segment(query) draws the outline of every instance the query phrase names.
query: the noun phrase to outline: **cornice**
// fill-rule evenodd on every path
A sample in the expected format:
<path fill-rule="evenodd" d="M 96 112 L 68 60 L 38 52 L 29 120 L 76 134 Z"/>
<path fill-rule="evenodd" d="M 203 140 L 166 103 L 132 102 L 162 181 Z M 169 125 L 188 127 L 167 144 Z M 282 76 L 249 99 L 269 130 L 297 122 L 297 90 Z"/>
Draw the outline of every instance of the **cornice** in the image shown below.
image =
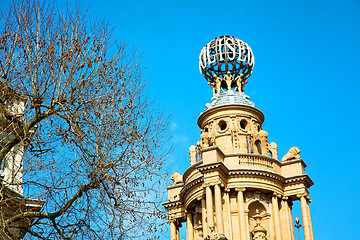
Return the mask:
<path fill-rule="evenodd" d="M 185 184 L 184 183 L 180 183 L 182 184 L 171 185 L 165 188 L 168 190 L 181 187 Z"/>
<path fill-rule="evenodd" d="M 244 169 L 235 169 L 229 171 L 229 176 L 232 175 L 241 175 L 256 176 L 260 176 L 274 179 L 283 183 L 285 182 L 285 178 L 282 176 L 276 173 L 271 172 L 263 170 Z"/>
<path fill-rule="evenodd" d="M 162 203 L 162 204 L 167 210 L 175 208 L 177 208 L 182 205 L 182 202 L 179 200 L 175 200 L 177 201 L 168 202 L 170 201 L 166 202 Z"/>
<path fill-rule="evenodd" d="M 201 186 L 204 181 L 202 176 L 200 177 L 199 177 L 195 179 L 190 182 L 186 183 L 182 189 L 180 191 L 180 196 L 182 196 L 184 192 L 186 192 L 191 188 L 194 186 L 195 186 L 201 183 Z"/>
<path fill-rule="evenodd" d="M 306 163 L 301 159 L 296 159 L 294 160 L 290 160 L 283 162 L 281 162 L 281 166 L 289 165 L 299 162 L 303 164 L 305 168 L 306 167 L 307 167 Z"/>
<path fill-rule="evenodd" d="M 186 180 L 193 170 L 197 167 L 202 164 L 203 161 L 202 160 L 198 162 L 197 162 L 189 167 L 184 173 L 183 176 L 184 181 L 186 182 Z"/>
<path fill-rule="evenodd" d="M 225 166 L 223 162 L 214 162 L 216 163 L 212 163 L 201 165 L 197 168 L 202 174 L 209 172 L 211 172 L 215 170 L 217 170 L 221 172 L 225 175 L 228 175 L 229 171 L 229 169 Z"/>
<path fill-rule="evenodd" d="M 310 177 L 306 174 L 302 175 L 300 175 L 292 177 L 286 178 L 285 180 L 285 184 L 292 184 L 300 182 L 306 183 L 306 187 L 308 188 L 314 185 L 314 184 Z"/>

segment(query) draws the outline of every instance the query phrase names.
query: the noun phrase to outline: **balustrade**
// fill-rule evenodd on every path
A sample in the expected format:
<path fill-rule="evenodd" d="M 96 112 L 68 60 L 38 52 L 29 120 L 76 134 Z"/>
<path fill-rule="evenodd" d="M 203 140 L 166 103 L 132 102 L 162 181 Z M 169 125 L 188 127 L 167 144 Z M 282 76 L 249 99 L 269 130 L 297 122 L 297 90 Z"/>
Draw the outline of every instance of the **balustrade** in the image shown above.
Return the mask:
<path fill-rule="evenodd" d="M 240 155 L 239 156 L 239 164 L 245 166 L 254 166 L 267 168 L 272 169 L 274 169 L 274 161 L 277 161 L 266 156 L 250 154 L 242 154 Z"/>

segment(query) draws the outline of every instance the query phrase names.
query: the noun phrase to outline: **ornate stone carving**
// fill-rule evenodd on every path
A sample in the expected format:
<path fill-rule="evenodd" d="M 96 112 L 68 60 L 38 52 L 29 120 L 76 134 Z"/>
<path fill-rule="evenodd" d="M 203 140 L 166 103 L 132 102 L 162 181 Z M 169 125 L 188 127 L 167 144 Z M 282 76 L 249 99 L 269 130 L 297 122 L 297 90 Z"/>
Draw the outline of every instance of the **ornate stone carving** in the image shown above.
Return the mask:
<path fill-rule="evenodd" d="M 248 201 L 252 199 L 254 199 L 254 191 L 248 191 L 244 193 L 244 197 L 246 201 Z"/>
<path fill-rule="evenodd" d="M 274 192 L 273 193 L 273 197 L 282 198 L 282 195 L 278 193 Z"/>
<path fill-rule="evenodd" d="M 213 76 L 213 82 L 215 83 L 216 87 L 216 93 L 220 93 L 221 87 L 222 79 L 215 74 Z"/>
<path fill-rule="evenodd" d="M 260 139 L 265 138 L 267 139 L 268 135 L 268 133 L 264 130 L 260 130 L 258 134 L 258 138 L 262 138 Z"/>
<path fill-rule="evenodd" d="M 244 88 L 246 83 L 247 83 L 249 82 L 245 79 L 242 79 L 241 84 L 241 92 L 244 92 Z"/>
<path fill-rule="evenodd" d="M 261 194 L 260 196 L 260 200 L 266 203 L 266 204 L 270 204 L 271 200 L 271 198 L 266 194 Z"/>
<path fill-rule="evenodd" d="M 203 240 L 203 229 L 202 225 L 197 225 L 199 226 L 195 227 L 195 237 L 196 235 L 195 239 L 198 240 Z"/>
<path fill-rule="evenodd" d="M 210 85 L 212 89 L 213 95 L 214 96 L 215 96 L 217 92 L 216 89 L 217 91 L 216 86 L 216 82 L 214 82 L 208 81 L 208 85 Z"/>
<path fill-rule="evenodd" d="M 269 145 L 269 150 L 270 150 L 272 154 L 272 158 L 277 159 L 278 159 L 278 151 L 277 144 L 275 142 L 271 142 Z"/>
<path fill-rule="evenodd" d="M 299 198 L 303 197 L 307 198 L 308 197 L 308 193 L 304 192 L 302 193 L 297 194 L 295 195 Z"/>
<path fill-rule="evenodd" d="M 206 132 L 202 131 L 201 136 L 202 144 L 201 144 L 203 148 L 206 148 L 214 145 L 215 143 L 215 137 L 212 133 L 208 132 Z"/>
<path fill-rule="evenodd" d="M 229 72 L 228 70 L 224 78 L 224 79 L 227 85 L 227 90 L 231 90 L 231 86 L 232 82 L 234 79 L 233 75 L 232 77 L 230 70 Z"/>
<path fill-rule="evenodd" d="M 173 182 L 174 180 L 174 185 L 178 184 L 183 183 L 183 176 L 177 172 L 174 172 L 171 176 L 171 178 L 170 178 Z"/>
<path fill-rule="evenodd" d="M 207 240 L 218 240 L 222 239 L 226 240 L 228 238 L 224 237 L 224 235 L 219 234 L 215 231 L 215 227 L 213 226 L 208 227 L 210 228 L 210 234 L 204 239 Z"/>
<path fill-rule="evenodd" d="M 259 191 L 246 191 L 244 194 L 245 202 L 248 202 L 255 199 L 258 200 L 259 200 L 263 203 L 268 204 L 266 205 L 270 204 L 271 200 L 271 197 L 267 194 L 265 194 Z"/>
<path fill-rule="evenodd" d="M 252 231 L 253 237 L 254 240 L 267 240 L 266 236 L 267 232 L 266 229 L 261 226 L 261 219 L 264 217 L 260 215 L 259 209 L 256 209 L 256 215 L 253 216 L 253 217 L 256 222 L 254 227 Z"/>
<path fill-rule="evenodd" d="M 296 159 L 300 159 L 300 156 L 298 154 L 301 152 L 298 147 L 293 147 L 288 151 L 289 152 L 285 154 L 281 161 L 282 162 L 284 162 Z"/>
<path fill-rule="evenodd" d="M 261 229 L 260 230 L 260 231 L 257 229 L 252 230 L 254 231 L 253 236 L 253 240 L 267 240 L 266 235 L 266 231 L 265 233 L 263 228 Z"/>
<path fill-rule="evenodd" d="M 196 147 L 195 145 L 191 145 L 189 148 L 190 166 L 191 165 L 192 165 L 196 163 Z"/>
<path fill-rule="evenodd" d="M 253 153 L 254 151 L 253 142 L 253 138 L 249 133 L 247 136 L 248 153 Z"/>
<path fill-rule="evenodd" d="M 243 78 L 244 74 L 241 74 L 235 78 L 236 85 L 237 87 L 237 91 L 240 92 L 242 92 L 240 91 L 244 92 L 243 89 Z"/>
<path fill-rule="evenodd" d="M 242 187 L 243 188 L 235 188 L 235 191 L 240 192 L 238 191 L 245 192 L 246 190 L 246 188 Z"/>

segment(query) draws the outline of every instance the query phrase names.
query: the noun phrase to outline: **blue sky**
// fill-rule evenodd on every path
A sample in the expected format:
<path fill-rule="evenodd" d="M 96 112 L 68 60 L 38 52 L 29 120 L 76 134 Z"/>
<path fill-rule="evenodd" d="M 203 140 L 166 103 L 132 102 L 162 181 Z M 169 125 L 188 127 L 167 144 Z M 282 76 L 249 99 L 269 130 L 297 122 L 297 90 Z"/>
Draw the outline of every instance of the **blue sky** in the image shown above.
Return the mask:
<path fill-rule="evenodd" d="M 244 91 L 266 117 L 264 128 L 269 134 L 269 140 L 277 143 L 280 157 L 286 153 L 291 146 L 298 146 L 302 152 L 300 154 L 308 166 L 307 172 L 315 184 L 310 190 L 312 218 L 315 238 L 321 240 L 338 240 L 348 233 L 345 229 L 358 229 L 360 209 L 355 204 L 360 197 L 360 161 L 358 153 L 360 141 L 359 118 L 360 14 L 360 2 L 355 0 L 331 1 L 308 0 L 298 1 L 275 1 L 255 0 L 221 1 L 201 0 L 156 1 L 134 0 L 130 1 L 112 0 L 78 0 L 80 4 L 88 8 L 89 14 L 95 18 L 103 17 L 116 26 L 113 32 L 119 41 L 127 41 L 130 47 L 137 48 L 143 53 L 146 72 L 150 81 L 149 94 L 156 99 L 158 105 L 173 116 L 170 125 L 175 150 L 169 160 L 173 170 L 183 173 L 189 165 L 188 148 L 199 140 L 200 134 L 197 125 L 197 118 L 212 95 L 211 89 L 198 71 L 198 56 L 203 46 L 216 37 L 224 35 L 233 35 L 248 43 L 254 52 L 255 60 L 255 68 Z M 0 0 L 0 7 L 4 7 L 9 0 Z"/>

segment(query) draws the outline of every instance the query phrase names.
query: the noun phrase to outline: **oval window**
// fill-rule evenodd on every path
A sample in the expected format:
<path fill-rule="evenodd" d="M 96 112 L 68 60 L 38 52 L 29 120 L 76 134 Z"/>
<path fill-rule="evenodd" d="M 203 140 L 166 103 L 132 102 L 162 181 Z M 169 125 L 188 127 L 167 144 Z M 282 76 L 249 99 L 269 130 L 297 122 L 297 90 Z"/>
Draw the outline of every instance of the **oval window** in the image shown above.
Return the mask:
<path fill-rule="evenodd" d="M 247 125 L 247 121 L 244 119 L 243 118 L 240 122 L 240 126 L 242 130 L 245 130 Z"/>
<path fill-rule="evenodd" d="M 222 120 L 222 121 L 219 122 L 219 127 L 221 131 L 227 130 L 226 129 L 227 127 L 227 123 L 226 122 Z"/>

